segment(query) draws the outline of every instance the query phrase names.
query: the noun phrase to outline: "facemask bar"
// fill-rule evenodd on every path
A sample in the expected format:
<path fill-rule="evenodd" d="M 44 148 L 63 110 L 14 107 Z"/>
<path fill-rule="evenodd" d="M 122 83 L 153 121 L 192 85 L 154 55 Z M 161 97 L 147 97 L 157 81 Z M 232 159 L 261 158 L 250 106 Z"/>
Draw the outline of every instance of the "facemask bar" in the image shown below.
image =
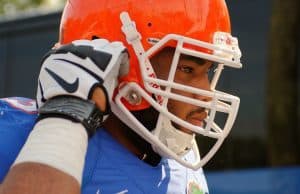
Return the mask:
<path fill-rule="evenodd" d="M 175 89 L 185 91 L 200 95 L 212 97 L 212 102 L 208 103 L 212 106 L 207 107 L 202 105 L 202 107 L 211 109 L 211 113 L 207 123 L 208 123 L 204 131 L 192 129 L 196 128 L 191 126 L 189 127 L 195 132 L 204 135 L 208 135 L 212 125 L 215 116 L 216 110 L 212 108 L 218 103 L 219 97 L 214 96 L 216 94 L 209 91 L 193 88 L 188 86 L 184 86 L 173 82 L 175 76 L 175 72 L 178 64 L 180 55 L 183 54 L 209 60 L 210 61 L 214 61 L 219 63 L 218 67 L 212 81 L 212 90 L 214 90 L 223 68 L 224 64 L 231 67 L 239 68 L 241 67 L 240 58 L 241 55 L 237 44 L 237 40 L 229 35 L 225 33 L 215 33 L 215 39 L 217 40 L 219 45 L 215 45 L 200 41 L 177 35 L 173 34 L 166 35 L 164 38 L 152 47 L 142 55 L 140 57 L 140 63 L 146 65 L 141 65 L 141 70 L 143 78 L 145 82 L 145 86 L 148 91 L 158 96 L 163 96 L 161 105 L 166 108 L 169 97 L 175 99 L 175 95 L 170 94 L 171 89 Z M 153 72 L 149 72 L 150 68 L 148 66 L 152 67 L 149 61 L 150 56 L 151 56 L 168 42 L 173 40 L 177 41 L 177 44 L 170 71 L 169 76 L 167 81 L 159 79 L 153 76 L 148 75 L 154 75 Z M 186 44 L 199 47 L 199 48 L 213 50 L 215 55 L 205 53 L 182 47 Z M 163 86 L 167 89 L 163 91 L 158 87 L 152 87 L 157 85 Z M 173 121 L 177 123 L 179 119 L 175 119 L 169 118 Z M 186 102 L 194 100 L 192 98 L 184 100 Z M 225 44 L 230 40 L 231 44 L 230 46 Z M 186 121 L 184 125 L 189 125 Z M 181 95 L 176 97 L 181 98 Z M 197 102 L 193 103 L 197 105 Z M 160 120 L 157 122 L 160 123 Z M 182 121 L 179 123 L 183 123 Z M 160 128 L 159 126 L 156 128 Z"/>
<path fill-rule="evenodd" d="M 173 34 L 167 35 L 147 51 L 145 51 L 141 43 L 141 36 L 137 31 L 134 23 L 129 17 L 128 13 L 124 12 L 119 15 L 123 24 L 122 29 L 126 36 L 128 42 L 132 45 L 141 65 L 142 76 L 145 82 L 145 88 L 150 92 L 156 95 L 157 98 L 162 100 L 157 102 L 137 84 L 131 83 L 121 89 L 119 94 L 116 97 L 116 104 L 118 108 L 113 105 L 112 110 L 117 113 L 119 108 L 126 114 L 127 118 L 120 119 L 129 124 L 132 129 L 153 145 L 159 148 L 159 152 L 164 156 L 167 156 L 175 159 L 182 164 L 190 168 L 195 169 L 199 168 L 205 164 L 216 152 L 229 132 L 235 119 L 240 100 L 234 96 L 216 91 L 213 92 L 199 89 L 179 84 L 173 82 L 175 74 L 176 68 L 171 69 L 169 76 L 168 81 L 162 80 L 150 75 L 155 75 L 152 67 L 149 61 L 149 57 L 157 51 L 161 47 L 171 40 L 175 40 L 178 42 L 172 64 L 172 65 L 178 63 L 180 54 L 185 54 L 220 63 L 212 80 L 212 89 L 213 91 L 219 78 L 224 65 L 237 68 L 242 66 L 239 60 L 241 55 L 236 44 L 237 40 L 233 39 L 226 34 L 221 34 L 215 39 L 219 41 L 219 45 L 215 45 L 185 37 Z M 192 149 L 196 159 L 194 163 L 188 163 L 165 146 L 162 142 L 140 123 L 136 119 L 126 108 L 121 102 L 121 98 L 126 96 L 128 92 L 133 89 L 136 91 L 163 115 L 182 126 L 190 129 L 196 133 L 211 137 L 217 139 L 217 141 L 208 153 L 201 160 L 197 150 L 197 146 L 194 142 Z M 204 128 L 195 126 L 187 122 L 180 119 L 165 109 L 169 98 L 175 99 L 179 101 L 189 102 L 197 106 L 212 110 L 206 120 L 209 124 Z M 171 89 L 176 89 L 197 94 L 211 97 L 212 101 L 208 102 L 204 102 L 187 97 L 171 93 Z M 226 123 L 223 130 L 215 123 L 213 122 L 216 111 L 228 113 L 228 118 Z M 185 44 L 196 46 L 214 51 L 214 55 L 189 49 L 182 47 Z M 233 43 L 232 48 L 228 48 L 222 39 L 226 42 L 230 39 Z M 165 92 L 158 87 L 163 86 L 167 88 Z"/>
<path fill-rule="evenodd" d="M 144 98 L 156 109 L 163 112 L 162 114 L 166 113 L 164 109 L 159 110 L 161 105 L 156 102 L 145 90 L 135 83 L 129 83 L 121 88 L 115 99 L 115 103 L 112 103 L 111 106 L 112 111 L 117 115 L 119 115 L 120 119 L 124 122 L 133 130 L 147 141 L 151 143 L 156 149 L 158 153 L 165 157 L 172 158 L 179 162 L 181 164 L 189 168 L 196 170 L 205 165 L 213 156 L 219 148 L 224 140 L 226 136 L 220 136 L 216 137 L 216 143 L 212 147 L 208 153 L 207 153 L 200 159 L 199 151 L 196 143 L 194 139 L 192 150 L 194 154 L 195 159 L 193 162 L 189 162 L 183 159 L 183 158 L 172 151 L 165 145 L 159 140 L 157 136 L 155 136 L 139 122 L 125 106 L 122 102 L 121 99 L 125 97 L 130 91 L 134 90 Z M 235 119 L 236 114 L 230 114 L 227 123 L 224 125 L 231 125 L 231 121 Z M 238 101 L 236 105 L 238 107 Z M 230 128 L 232 126 L 226 126 Z"/>
<path fill-rule="evenodd" d="M 208 96 L 212 97 L 212 101 L 206 102 L 202 101 L 176 94 L 165 91 L 159 90 L 153 90 L 152 92 L 163 97 L 163 99 L 172 99 L 183 102 L 187 102 L 196 106 L 204 108 L 211 111 L 209 117 L 206 121 L 209 124 L 204 128 L 195 126 L 177 117 L 168 111 L 165 107 L 158 104 L 155 108 L 166 116 L 171 120 L 176 123 L 191 130 L 196 133 L 213 138 L 219 138 L 224 135 L 229 133 L 220 129 L 216 124 L 212 125 L 215 115 L 216 112 L 220 112 L 228 114 L 235 114 L 236 110 L 238 109 L 239 101 L 237 97 L 217 91 L 213 92 L 209 92 Z M 201 91 L 197 91 L 202 95 L 206 92 L 204 89 L 202 94 Z M 214 131 L 209 130 L 213 127 Z M 228 126 L 224 129 L 230 129 Z M 222 101 L 228 102 L 228 104 L 223 102 Z M 189 87 L 193 90 L 195 88 Z M 188 87 L 187 85 L 183 87 Z"/>

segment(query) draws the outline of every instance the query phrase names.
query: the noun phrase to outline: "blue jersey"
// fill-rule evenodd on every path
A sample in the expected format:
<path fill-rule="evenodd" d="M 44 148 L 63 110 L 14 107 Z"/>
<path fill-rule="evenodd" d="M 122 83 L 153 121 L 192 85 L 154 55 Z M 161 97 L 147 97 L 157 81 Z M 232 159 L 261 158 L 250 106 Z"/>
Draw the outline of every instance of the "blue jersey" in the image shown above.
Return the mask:
<path fill-rule="evenodd" d="M 163 158 L 157 167 L 153 167 L 140 160 L 119 143 L 104 129 L 99 129 L 97 133 L 89 140 L 88 148 L 86 158 L 82 183 L 82 194 L 100 194 L 129 193 L 140 194 L 148 193 L 163 194 L 168 193 L 177 194 L 191 193 L 203 194 L 208 193 L 208 190 L 205 177 L 203 173 L 202 169 L 195 171 L 182 166 L 173 160 Z M 0 184 L 26 140 L 28 135 L 33 127 L 36 116 L 34 101 L 22 98 L 0 99 Z M 192 159 L 192 153 L 185 156 L 187 160 Z"/>
<path fill-rule="evenodd" d="M 35 102 L 32 100 L 21 98 L 12 98 L 8 99 L 1 99 L 0 102 L 0 184 L 19 152 L 33 127 L 36 116 L 36 111 Z"/>

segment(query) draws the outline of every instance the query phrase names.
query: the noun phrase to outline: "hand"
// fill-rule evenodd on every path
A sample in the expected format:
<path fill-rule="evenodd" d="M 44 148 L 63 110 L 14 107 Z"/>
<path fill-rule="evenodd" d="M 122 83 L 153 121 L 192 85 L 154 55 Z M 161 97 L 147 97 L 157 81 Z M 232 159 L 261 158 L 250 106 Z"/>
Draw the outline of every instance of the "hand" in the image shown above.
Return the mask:
<path fill-rule="evenodd" d="M 109 99 L 107 101 L 111 102 L 113 92 L 117 84 L 117 77 L 128 73 L 129 63 L 127 50 L 121 42 L 113 42 L 111 43 L 103 39 L 90 40 L 81 40 L 75 41 L 70 44 L 55 48 L 48 53 L 42 62 L 42 66 L 40 71 L 37 95 L 37 104 L 39 108 L 48 100 L 56 96 L 67 95 L 78 97 L 86 100 L 91 99 L 95 88 L 99 87 L 103 88 L 106 95 Z"/>

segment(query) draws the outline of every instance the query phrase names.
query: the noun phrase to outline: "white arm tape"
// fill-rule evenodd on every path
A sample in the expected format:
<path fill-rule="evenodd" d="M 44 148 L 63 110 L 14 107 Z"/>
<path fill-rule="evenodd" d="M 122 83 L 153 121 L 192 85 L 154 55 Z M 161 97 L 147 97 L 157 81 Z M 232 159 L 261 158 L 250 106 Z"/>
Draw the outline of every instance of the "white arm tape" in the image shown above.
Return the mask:
<path fill-rule="evenodd" d="M 74 177 L 78 182 L 80 186 L 81 184 L 84 164 L 88 141 L 87 133 L 82 124 L 73 122 L 72 121 L 60 118 L 45 118 L 47 119 L 40 120 L 35 126 L 18 156 L 14 164 L 14 165 L 25 162 L 32 162 L 44 164 L 60 170 L 65 173 Z"/>

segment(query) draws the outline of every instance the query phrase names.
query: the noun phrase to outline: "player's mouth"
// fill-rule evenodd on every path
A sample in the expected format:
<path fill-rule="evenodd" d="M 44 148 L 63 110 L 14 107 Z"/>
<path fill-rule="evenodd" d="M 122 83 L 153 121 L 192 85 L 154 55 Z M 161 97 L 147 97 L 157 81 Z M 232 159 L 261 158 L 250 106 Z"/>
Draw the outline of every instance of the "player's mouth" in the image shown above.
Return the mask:
<path fill-rule="evenodd" d="M 185 121 L 193 125 L 200 127 L 204 127 L 206 117 L 208 116 L 207 111 L 203 108 L 198 108 L 198 109 L 191 111 L 186 117 Z M 193 134 L 194 132 L 189 129 L 183 127 L 175 126 L 177 128 L 184 132 L 189 134 Z"/>
<path fill-rule="evenodd" d="M 198 109 L 189 113 L 187 116 L 187 117 L 186 121 L 194 125 L 199 127 L 203 127 L 204 125 L 204 121 L 208 114 L 207 113 L 204 108 L 199 108 L 201 109 Z"/>
<path fill-rule="evenodd" d="M 204 125 L 204 124 L 203 120 L 196 118 L 191 118 L 186 121 L 190 123 L 191 123 L 191 124 L 199 127 L 203 127 Z"/>

